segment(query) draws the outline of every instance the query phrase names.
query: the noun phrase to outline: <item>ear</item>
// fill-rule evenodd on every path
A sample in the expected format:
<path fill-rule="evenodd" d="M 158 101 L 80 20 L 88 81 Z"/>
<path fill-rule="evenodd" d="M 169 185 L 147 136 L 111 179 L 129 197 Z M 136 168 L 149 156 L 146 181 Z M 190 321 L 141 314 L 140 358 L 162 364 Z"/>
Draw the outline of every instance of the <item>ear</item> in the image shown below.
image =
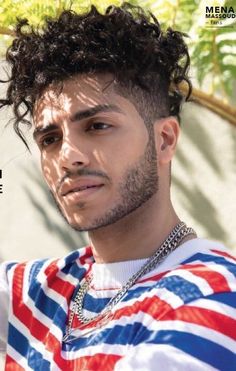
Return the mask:
<path fill-rule="evenodd" d="M 168 164 L 172 159 L 175 153 L 178 138 L 180 131 L 180 129 L 178 121 L 172 116 L 159 120 L 155 123 L 155 128 L 157 144 L 157 151 L 160 165 L 163 164 Z"/>

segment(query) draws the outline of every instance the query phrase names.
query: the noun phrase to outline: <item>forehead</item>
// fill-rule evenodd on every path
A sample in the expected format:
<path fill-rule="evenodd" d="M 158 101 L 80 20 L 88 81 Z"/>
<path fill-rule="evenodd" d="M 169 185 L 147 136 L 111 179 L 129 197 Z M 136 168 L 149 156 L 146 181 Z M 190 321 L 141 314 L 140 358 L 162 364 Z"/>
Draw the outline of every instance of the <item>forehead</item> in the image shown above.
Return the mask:
<path fill-rule="evenodd" d="M 116 84 L 111 75 L 79 75 L 65 81 L 61 84 L 55 84 L 47 88 L 35 104 L 33 117 L 35 126 L 40 123 L 40 125 L 49 120 L 55 121 L 59 115 L 61 119 L 65 115 L 71 114 L 75 111 L 87 109 L 99 105 L 118 103 L 119 100 L 121 105 L 126 105 L 128 101 L 115 93 L 115 88 Z"/>

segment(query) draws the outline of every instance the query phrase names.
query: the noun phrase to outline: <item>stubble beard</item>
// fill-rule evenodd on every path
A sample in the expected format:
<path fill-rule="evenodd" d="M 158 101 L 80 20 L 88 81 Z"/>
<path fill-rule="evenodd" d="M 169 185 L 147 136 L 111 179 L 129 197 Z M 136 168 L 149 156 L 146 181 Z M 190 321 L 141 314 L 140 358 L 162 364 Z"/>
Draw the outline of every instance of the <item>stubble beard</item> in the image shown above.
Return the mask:
<path fill-rule="evenodd" d="M 98 229 L 115 223 L 125 217 L 139 208 L 158 192 L 158 188 L 159 182 L 157 166 L 157 154 L 153 134 L 149 133 L 149 139 L 143 155 L 139 159 L 135 164 L 127 168 L 123 176 L 118 189 L 119 198 L 117 202 L 110 210 L 106 211 L 103 215 L 96 218 L 88 225 L 81 225 L 78 223 L 74 224 L 70 223 L 53 194 L 52 195 L 58 209 L 60 213 L 69 225 L 75 230 L 80 232 L 89 231 L 93 231 Z"/>

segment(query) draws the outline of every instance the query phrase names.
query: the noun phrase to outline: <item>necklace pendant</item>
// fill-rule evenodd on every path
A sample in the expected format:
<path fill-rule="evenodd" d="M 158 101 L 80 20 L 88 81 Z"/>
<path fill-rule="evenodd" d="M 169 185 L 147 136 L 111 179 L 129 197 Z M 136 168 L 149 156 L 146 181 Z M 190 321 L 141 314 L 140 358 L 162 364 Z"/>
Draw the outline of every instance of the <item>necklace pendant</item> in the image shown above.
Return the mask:
<path fill-rule="evenodd" d="M 63 342 L 68 343 L 70 343 L 78 339 L 96 332 L 98 330 L 104 327 L 113 317 L 111 310 L 109 310 L 104 313 L 104 315 L 101 315 L 101 318 L 97 320 L 97 324 L 94 326 L 86 329 L 86 325 L 83 325 L 79 327 L 74 329 L 69 329 L 71 330 L 67 332 L 63 338 Z"/>

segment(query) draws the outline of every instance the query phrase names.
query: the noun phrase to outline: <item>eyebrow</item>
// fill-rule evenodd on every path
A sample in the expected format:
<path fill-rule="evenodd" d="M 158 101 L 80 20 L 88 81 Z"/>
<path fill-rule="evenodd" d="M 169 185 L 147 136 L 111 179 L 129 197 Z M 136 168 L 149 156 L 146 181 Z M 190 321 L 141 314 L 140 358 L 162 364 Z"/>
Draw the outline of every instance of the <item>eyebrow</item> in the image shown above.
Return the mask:
<path fill-rule="evenodd" d="M 74 114 L 71 118 L 71 120 L 72 122 L 77 121 L 91 117 L 101 112 L 113 112 L 124 113 L 117 105 L 113 105 L 105 104 L 103 105 L 97 105 L 85 110 L 79 111 Z"/>
<path fill-rule="evenodd" d="M 97 105 L 92 107 L 85 110 L 79 111 L 72 115 L 73 116 L 69 119 L 73 122 L 78 121 L 80 121 L 84 119 L 89 118 L 101 112 L 115 112 L 123 114 L 125 113 L 116 105 L 114 103 L 113 105 L 105 104 L 103 105 Z M 33 137 L 35 141 L 39 135 L 45 134 L 48 132 L 58 129 L 58 125 L 55 123 L 49 123 L 48 125 L 40 126 L 36 127 L 33 133 Z"/>
<path fill-rule="evenodd" d="M 40 136 L 42 134 L 46 134 L 46 133 L 51 131 L 56 130 L 58 129 L 58 125 L 54 124 L 49 124 L 46 126 L 42 126 L 36 127 L 33 133 L 33 137 L 35 141 L 39 135 Z"/>

